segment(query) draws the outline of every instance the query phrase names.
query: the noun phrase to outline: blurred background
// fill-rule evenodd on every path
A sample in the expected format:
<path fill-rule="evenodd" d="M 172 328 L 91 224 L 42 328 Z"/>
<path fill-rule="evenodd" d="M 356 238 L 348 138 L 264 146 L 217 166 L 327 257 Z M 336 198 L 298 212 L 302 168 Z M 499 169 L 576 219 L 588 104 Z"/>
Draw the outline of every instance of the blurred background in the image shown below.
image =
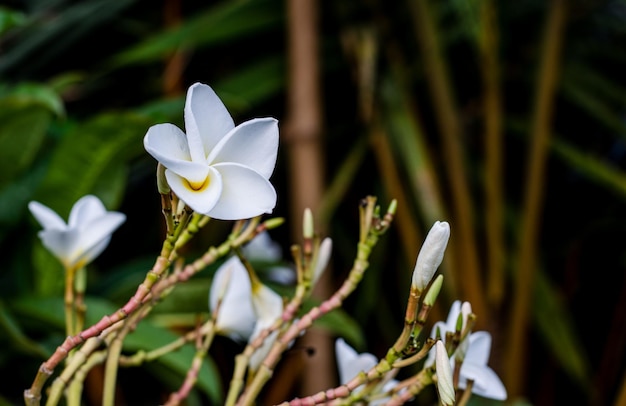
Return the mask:
<path fill-rule="evenodd" d="M 41 245 L 36 234 L 40 228 L 26 208 L 29 200 L 38 200 L 66 218 L 74 202 L 89 192 L 100 197 L 108 208 L 128 215 L 105 252 L 88 268 L 88 316 L 93 321 L 125 304 L 157 257 L 165 233 L 155 179 L 156 162 L 144 151 L 142 141 L 148 126 L 169 121 L 182 127 L 186 87 L 197 81 L 212 85 L 238 123 L 254 117 L 272 116 L 279 119 L 281 131 L 280 157 L 272 179 L 279 196 L 274 215 L 287 218 L 287 223 L 270 234 L 283 250 L 281 264 L 290 267 L 289 246 L 300 241 L 302 209 L 312 208 L 319 234 L 333 238 L 333 260 L 310 305 L 329 296 L 348 273 L 357 249 L 359 200 L 374 194 L 384 210 L 393 198 L 399 205 L 393 226 L 376 247 L 365 279 L 339 312 L 327 316 L 287 353 L 259 402 L 263 406 L 337 385 L 333 342 L 340 335 L 359 351 L 383 356 L 401 330 L 410 278 L 419 248 L 433 221 L 448 220 L 452 234 L 442 269 L 445 287 L 427 325 L 445 317 L 453 300 L 469 300 L 478 318 L 476 327 L 493 335 L 490 364 L 507 386 L 510 404 L 552 405 L 557 404 L 626 405 L 626 282 L 625 275 L 626 187 L 626 1 L 582 0 L 496 2 L 492 0 L 401 0 L 391 1 L 235 0 L 231 1 L 147 0 L 4 0 L 0 6 L 0 242 L 3 261 L 0 278 L 0 404 L 19 405 L 39 366 L 63 340 L 62 267 Z M 174 291 L 126 342 L 125 353 L 166 343 L 207 315 L 207 296 L 213 268 L 208 269 Z M 180 386 L 194 351 L 192 346 L 157 361 L 120 371 L 119 405 L 157 404 Z M 232 371 L 232 358 L 243 346 L 222 338 L 217 339 L 188 405 L 219 405 Z M 215 221 L 202 232 L 186 254 L 191 260 L 226 236 L 231 224 Z M 94 368 L 86 383 L 85 405 L 98 405 L 101 368 Z M 414 404 L 436 404 L 435 391 L 427 390 Z M 475 396 L 472 405 L 498 404 Z M 288 294 L 291 286 L 272 286 Z"/>

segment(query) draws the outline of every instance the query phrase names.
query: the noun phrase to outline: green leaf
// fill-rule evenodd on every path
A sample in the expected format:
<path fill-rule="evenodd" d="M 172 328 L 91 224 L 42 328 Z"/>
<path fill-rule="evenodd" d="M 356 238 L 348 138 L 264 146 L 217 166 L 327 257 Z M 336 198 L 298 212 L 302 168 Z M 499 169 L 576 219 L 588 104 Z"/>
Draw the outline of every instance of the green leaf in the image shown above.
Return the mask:
<path fill-rule="evenodd" d="M 238 1 L 223 1 L 201 13 L 188 19 L 184 24 L 158 34 L 119 54 L 113 59 L 113 66 L 119 65 L 143 63 L 159 60 L 175 51 L 191 49 L 202 46 L 207 46 L 230 42 L 245 35 L 256 35 L 260 32 L 270 27 L 280 26 L 284 13 L 275 1 L 261 0 L 240 0 Z"/>
<path fill-rule="evenodd" d="M 2 35 L 14 27 L 18 27 L 24 23 L 27 17 L 22 12 L 13 10 L 9 8 L 2 6 L 0 9 L 0 35 Z"/>
<path fill-rule="evenodd" d="M 585 176 L 592 181 L 608 188 L 619 194 L 626 199 L 626 173 L 608 162 L 603 161 L 597 157 L 593 156 L 581 148 L 577 148 L 564 141 L 562 137 L 552 139 L 551 145 L 552 149 L 556 156 L 564 161 L 579 173 Z"/>
<path fill-rule="evenodd" d="M 11 303 L 12 309 L 16 314 L 35 322 L 45 323 L 58 329 L 64 329 L 64 308 L 63 299 L 59 297 L 51 298 L 39 298 L 29 297 L 16 300 Z M 142 350 L 149 351 L 163 346 L 177 339 L 179 336 L 168 330 L 151 325 L 149 321 L 145 320 L 138 324 L 136 329 L 125 338 L 123 349 L 126 353 Z M 219 404 L 222 397 L 220 376 L 216 366 L 208 356 L 200 369 L 197 379 L 196 387 L 206 393 L 215 404 Z M 179 375 L 181 384 L 196 352 L 191 346 L 186 346 L 173 353 L 169 353 L 154 361 L 166 367 Z M 100 298 L 86 297 L 85 302 L 87 306 L 86 324 L 92 325 L 98 322 L 103 316 L 111 314 L 118 309 L 111 303 Z M 150 364 L 144 366 L 149 369 Z"/>
<path fill-rule="evenodd" d="M 62 295 L 64 286 L 65 270 L 60 261 L 37 239 L 32 246 L 32 250 L 31 257 L 34 270 L 34 290 L 37 295 L 49 297 Z"/>
<path fill-rule="evenodd" d="M 125 182 L 123 171 L 129 160 L 144 153 L 142 139 L 151 123 L 146 117 L 127 113 L 108 113 L 99 116 L 75 128 L 62 139 L 53 153 L 46 176 L 35 194 L 35 199 L 56 211 L 62 217 L 66 218 L 72 205 L 81 197 L 89 193 L 98 194 L 106 207 L 113 208 L 119 203 Z M 102 191 L 108 188 L 107 193 Z"/>
<path fill-rule="evenodd" d="M 11 98 L 0 100 L 0 185 L 4 184 L 23 173 L 32 163 L 41 147 L 51 120 L 51 113 L 47 108 L 37 103 L 27 100 Z"/>
<path fill-rule="evenodd" d="M 587 371 L 591 370 L 586 356 L 571 319 L 571 314 L 560 300 L 558 295 L 543 272 L 538 272 L 535 284 L 535 291 L 533 308 L 534 318 L 544 339 L 567 373 L 585 390 L 589 390 L 590 381 Z"/>

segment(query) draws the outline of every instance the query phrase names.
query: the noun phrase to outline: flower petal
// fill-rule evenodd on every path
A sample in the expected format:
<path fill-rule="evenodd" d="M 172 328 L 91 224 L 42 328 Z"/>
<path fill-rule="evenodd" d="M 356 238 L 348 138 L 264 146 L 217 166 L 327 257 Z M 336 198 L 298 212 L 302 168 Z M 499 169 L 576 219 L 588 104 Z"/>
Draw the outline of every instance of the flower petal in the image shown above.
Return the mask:
<path fill-rule="evenodd" d="M 451 306 L 447 317 L 446 324 L 447 331 L 455 331 L 458 318 L 461 311 L 461 307 L 462 303 L 458 300 L 455 300 Z"/>
<path fill-rule="evenodd" d="M 168 169 L 185 178 L 193 182 L 199 182 L 205 179 L 208 171 L 208 169 L 204 159 L 193 162 L 190 154 L 186 136 L 179 128 L 171 124 L 158 124 L 149 128 L 144 138 L 144 146 L 147 152 Z"/>
<path fill-rule="evenodd" d="M 251 283 L 247 272 L 240 260 L 236 257 L 232 257 L 225 262 L 220 267 L 215 273 L 210 290 L 209 303 L 211 311 L 215 311 L 218 304 L 219 297 L 225 283 L 227 283 L 226 290 L 222 296 L 216 323 L 216 327 L 220 333 L 228 335 L 232 338 L 239 340 L 247 340 L 252 333 L 256 322 L 256 317 L 251 298 Z"/>
<path fill-rule="evenodd" d="M 232 118 L 224 105 L 212 88 L 207 85 L 199 83 L 195 83 L 188 90 L 184 112 L 185 116 L 185 129 L 187 133 L 189 147 L 191 150 L 192 157 L 196 160 L 196 154 L 201 155 L 205 161 L 210 152 L 225 135 L 234 128 L 234 123 Z"/>
<path fill-rule="evenodd" d="M 247 121 L 239 125 L 224 137 L 215 147 L 211 152 L 207 159 L 210 165 L 227 162 L 232 162 L 241 164 L 249 167 L 261 174 L 265 178 L 269 179 L 275 168 L 277 157 L 279 136 L 277 120 L 270 118 L 261 118 Z"/>
<path fill-rule="evenodd" d="M 71 266 L 75 258 L 72 255 L 78 242 L 80 237 L 78 231 L 79 230 L 63 230 L 50 228 L 42 230 L 38 234 L 44 246 L 58 258 L 63 263 L 66 268 Z"/>
<path fill-rule="evenodd" d="M 55 212 L 51 209 L 44 205 L 36 201 L 32 201 L 28 203 L 28 207 L 32 214 L 45 230 L 49 229 L 66 230 L 68 227 L 64 220 Z"/>
<path fill-rule="evenodd" d="M 280 245 L 272 239 L 267 231 L 263 231 L 256 236 L 247 244 L 242 248 L 242 252 L 251 260 L 265 261 L 269 262 L 278 261 L 282 258 L 282 250 Z"/>
<path fill-rule="evenodd" d="M 80 239 L 70 254 L 72 258 L 72 265 L 78 265 L 83 266 L 94 259 L 105 249 L 108 244 L 103 244 L 103 241 L 110 240 L 111 234 L 126 220 L 126 216 L 122 213 L 116 212 L 107 212 L 107 213 L 92 221 L 80 227 Z"/>
<path fill-rule="evenodd" d="M 206 214 L 214 218 L 224 220 L 234 220 L 251 218 L 266 213 L 271 213 L 276 204 L 276 191 L 270 182 L 264 177 L 252 169 L 248 167 L 234 163 L 224 163 L 211 166 L 221 173 L 223 187 L 219 200 L 211 210 Z"/>
<path fill-rule="evenodd" d="M 208 172 L 207 176 L 200 189 L 196 190 L 192 189 L 188 181 L 169 169 L 165 171 L 165 176 L 170 187 L 178 197 L 182 200 L 192 209 L 196 212 L 203 214 L 208 214 L 214 207 L 220 198 L 223 188 L 223 181 L 219 172 L 207 166 Z"/>
<path fill-rule="evenodd" d="M 107 211 L 105 207 L 98 197 L 91 195 L 86 195 L 81 198 L 75 203 L 70 212 L 68 222 L 68 226 L 71 228 L 75 228 L 79 229 L 83 226 L 85 226 L 92 221 L 105 214 Z"/>
<path fill-rule="evenodd" d="M 353 348 L 346 343 L 343 339 L 340 338 L 336 340 L 335 347 L 336 357 L 338 366 L 339 378 L 341 384 L 346 384 L 359 373 L 363 371 L 367 372 L 379 362 L 374 355 L 367 353 L 358 354 Z"/>
<path fill-rule="evenodd" d="M 479 331 L 471 334 L 469 337 L 469 346 L 464 360 L 469 363 L 473 363 L 479 365 L 487 365 L 489 359 L 491 346 L 491 334 L 485 331 Z"/>
<path fill-rule="evenodd" d="M 282 315 L 283 309 L 283 300 L 281 296 L 262 283 L 257 283 L 252 288 L 252 301 L 257 318 L 267 327 Z"/>
<path fill-rule="evenodd" d="M 472 388 L 472 393 L 487 398 L 498 400 L 505 400 L 507 397 L 507 391 L 497 374 L 490 368 L 484 365 L 480 365 L 463 362 L 461 369 L 459 383 L 459 388 L 465 389 L 467 384 L 467 380 L 470 379 L 474 381 Z"/>

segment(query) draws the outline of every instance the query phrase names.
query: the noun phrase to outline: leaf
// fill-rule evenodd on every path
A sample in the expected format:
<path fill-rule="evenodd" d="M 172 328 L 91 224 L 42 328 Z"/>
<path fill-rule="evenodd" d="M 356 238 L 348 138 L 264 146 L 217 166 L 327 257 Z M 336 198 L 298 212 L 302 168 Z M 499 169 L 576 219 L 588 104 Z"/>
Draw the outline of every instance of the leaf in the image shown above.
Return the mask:
<path fill-rule="evenodd" d="M 96 117 L 77 127 L 63 137 L 52 155 L 47 174 L 35 194 L 35 198 L 58 213 L 61 217 L 66 218 L 72 205 L 81 197 L 87 194 L 97 192 L 107 208 L 113 208 L 119 203 L 123 189 L 121 182 L 125 183 L 123 172 L 129 160 L 143 154 L 142 138 L 151 123 L 146 117 L 128 113 L 107 113 Z M 108 188 L 107 193 L 102 192 Z"/>
<path fill-rule="evenodd" d="M 63 299 L 58 297 L 52 298 L 39 298 L 29 297 L 15 300 L 11 304 L 11 308 L 15 313 L 32 321 L 45 323 L 58 329 L 64 329 L 64 308 Z M 177 339 L 179 336 L 168 330 L 154 326 L 147 321 L 143 321 L 137 325 L 136 329 L 125 338 L 123 348 L 125 352 L 133 352 L 141 350 L 148 351 L 161 347 Z M 222 397 L 220 378 L 217 368 L 213 361 L 207 357 L 198 374 L 196 384 L 197 388 L 205 392 L 215 404 L 219 404 Z M 154 361 L 177 373 L 181 378 L 181 384 L 192 362 L 195 352 L 191 346 L 185 346 L 177 351 L 168 353 Z M 85 300 L 87 307 L 86 324 L 91 325 L 96 323 L 105 315 L 109 315 L 118 309 L 111 303 L 99 298 L 87 297 Z M 150 364 L 144 366 L 149 369 Z"/>
<path fill-rule="evenodd" d="M 604 162 L 599 158 L 593 156 L 587 152 L 572 145 L 564 141 L 562 137 L 552 139 L 551 145 L 552 149 L 556 156 L 563 160 L 579 173 L 585 176 L 592 181 L 609 188 L 626 199 L 626 173 L 608 162 Z"/>
<path fill-rule="evenodd" d="M 151 62 L 158 60 L 178 50 L 187 50 L 202 46 L 207 46 L 230 42 L 245 35 L 257 35 L 268 27 L 279 26 L 283 17 L 283 11 L 272 1 L 264 0 L 260 1 L 241 0 L 237 1 L 224 1 L 195 16 L 190 17 L 184 24 L 153 36 L 144 41 L 117 55 L 112 62 L 113 66 Z"/>
<path fill-rule="evenodd" d="M 20 175 L 31 165 L 43 143 L 45 135 L 51 120 L 51 113 L 47 108 L 31 100 L 8 98 L 0 101 L 0 186 Z"/>
<path fill-rule="evenodd" d="M 555 289 L 551 285 L 544 273 L 539 271 L 535 283 L 535 289 L 533 309 L 534 317 L 540 332 L 553 354 L 563 366 L 565 371 L 585 390 L 589 390 L 590 381 L 587 372 L 591 370 L 584 351 L 571 319 L 571 315 L 560 300 Z"/>

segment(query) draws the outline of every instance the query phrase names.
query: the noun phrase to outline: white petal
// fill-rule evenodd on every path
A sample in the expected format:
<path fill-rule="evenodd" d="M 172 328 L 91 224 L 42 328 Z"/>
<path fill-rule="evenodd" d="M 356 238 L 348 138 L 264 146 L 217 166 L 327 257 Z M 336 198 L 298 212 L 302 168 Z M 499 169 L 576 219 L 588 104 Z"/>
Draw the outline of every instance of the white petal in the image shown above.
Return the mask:
<path fill-rule="evenodd" d="M 31 212 L 44 229 L 53 229 L 64 230 L 68 228 L 64 220 L 55 212 L 46 206 L 40 203 L 35 201 L 31 201 L 28 205 L 28 207 Z"/>
<path fill-rule="evenodd" d="M 495 372 L 490 368 L 486 366 L 469 363 L 464 362 L 461 367 L 459 383 L 459 388 L 465 389 L 467 384 L 467 380 L 470 379 L 474 381 L 471 392 L 477 395 L 496 400 L 505 400 L 507 397 L 507 392 L 502 382 Z"/>
<path fill-rule="evenodd" d="M 71 253 L 72 260 L 72 264 L 75 265 L 80 261 L 82 266 L 92 261 L 96 257 L 105 249 L 107 244 L 102 244 L 103 241 L 109 241 L 112 233 L 126 220 L 126 216 L 122 213 L 114 212 L 108 212 L 95 220 L 80 227 L 80 239 Z M 93 248 L 97 246 L 97 250 Z"/>
<path fill-rule="evenodd" d="M 38 234 L 44 246 L 56 256 L 66 267 L 70 267 L 75 259 L 73 254 L 80 238 L 78 230 L 43 229 Z"/>
<path fill-rule="evenodd" d="M 195 83 L 188 90 L 185 107 L 185 126 L 192 155 L 201 153 L 203 159 L 206 159 L 210 152 L 225 135 L 234 128 L 234 122 L 223 103 L 212 89 L 207 85 L 199 83 Z"/>
<path fill-rule="evenodd" d="M 418 254 L 412 277 L 412 286 L 417 287 L 420 291 L 424 290 L 429 283 L 443 259 L 444 254 L 450 235 L 450 228 L 447 222 L 436 221 L 430 230 Z"/>
<path fill-rule="evenodd" d="M 165 171 L 165 176 L 170 187 L 178 197 L 196 212 L 203 214 L 208 214 L 214 207 L 220 198 L 223 190 L 223 181 L 219 172 L 207 166 L 208 172 L 205 182 L 199 190 L 193 190 L 188 181 L 169 169 Z"/>
<path fill-rule="evenodd" d="M 275 189 L 269 181 L 257 172 L 247 167 L 233 163 L 227 164 L 219 164 L 211 166 L 221 173 L 223 186 L 219 200 L 211 210 L 206 214 L 214 218 L 224 220 L 234 220 L 251 218 L 266 213 L 271 213 L 276 204 L 277 197 Z"/>
<path fill-rule="evenodd" d="M 68 224 L 69 228 L 78 228 L 78 229 L 101 216 L 103 216 L 107 211 L 100 199 L 92 195 L 86 195 L 79 199 L 73 206 L 69 215 Z"/>
<path fill-rule="evenodd" d="M 281 296 L 266 286 L 260 283 L 259 283 L 252 287 L 252 301 L 257 318 L 263 322 L 266 327 L 273 323 L 277 319 L 281 317 L 283 310 L 283 300 Z"/>
<path fill-rule="evenodd" d="M 262 118 L 247 121 L 239 125 L 224 137 L 215 147 L 211 152 L 207 159 L 208 163 L 212 165 L 220 163 L 231 162 L 238 163 L 250 167 L 259 173 L 264 177 L 269 179 L 275 167 L 277 158 L 279 137 L 277 120 L 270 118 Z"/>
<path fill-rule="evenodd" d="M 469 337 L 469 346 L 465 357 L 465 361 L 479 365 L 487 365 L 489 359 L 491 346 L 491 334 L 485 331 L 479 331 L 471 334 Z"/>
<path fill-rule="evenodd" d="M 186 135 L 177 127 L 171 124 L 161 124 L 150 127 L 144 138 L 144 146 L 147 152 L 168 169 L 189 180 L 195 182 L 199 182 L 206 178 L 208 169 L 204 159 L 193 162 L 190 154 Z"/>
<path fill-rule="evenodd" d="M 332 240 L 329 238 L 325 238 L 320 244 L 319 250 L 317 253 L 317 257 L 315 261 L 312 278 L 312 283 L 314 287 L 323 273 L 327 266 L 330 259 L 331 254 L 332 250 Z"/>
<path fill-rule="evenodd" d="M 458 318 L 461 311 L 461 301 L 455 300 L 452 304 L 450 309 L 448 315 L 446 322 L 447 331 L 455 331 Z"/>
<path fill-rule="evenodd" d="M 257 370 L 265 358 L 266 358 L 278 336 L 278 331 L 273 331 L 269 336 L 265 338 L 262 345 L 251 355 L 248 363 L 249 367 L 253 372 Z M 258 322 L 251 336 L 250 341 L 254 340 L 264 329 L 268 327 L 263 324 L 265 323 Z"/>
<path fill-rule="evenodd" d="M 451 405 L 455 403 L 455 392 L 453 384 L 452 370 L 449 358 L 445 346 L 441 340 L 438 340 L 435 346 L 436 350 L 436 361 L 437 387 L 441 402 L 447 405 Z"/>
<path fill-rule="evenodd" d="M 80 263 L 85 265 L 90 262 L 94 259 L 98 257 L 106 248 L 109 244 L 111 240 L 111 234 L 109 236 L 101 240 L 94 246 L 81 253 L 81 255 L 73 260 L 73 265 Z"/>
<path fill-rule="evenodd" d="M 282 257 L 282 250 L 279 244 L 272 240 L 268 232 L 264 231 L 259 234 L 243 247 L 242 251 L 246 257 L 253 260 L 266 261 L 279 261 Z"/>
<path fill-rule="evenodd" d="M 358 354 L 353 348 L 346 343 L 343 339 L 340 338 L 336 340 L 335 347 L 336 357 L 338 366 L 339 378 L 341 384 L 346 384 L 360 372 L 367 372 L 379 362 L 374 355 L 367 353 Z"/>
<path fill-rule="evenodd" d="M 215 273 L 210 290 L 209 303 L 211 311 L 214 311 L 217 306 L 220 294 L 226 278 L 228 280 L 225 293 L 224 292 L 218 313 L 216 326 L 219 332 L 230 336 L 239 340 L 247 340 L 252 333 L 256 322 L 256 318 L 251 299 L 251 283 L 247 272 L 240 260 L 236 257 L 232 257 L 225 262 L 220 267 Z"/>

